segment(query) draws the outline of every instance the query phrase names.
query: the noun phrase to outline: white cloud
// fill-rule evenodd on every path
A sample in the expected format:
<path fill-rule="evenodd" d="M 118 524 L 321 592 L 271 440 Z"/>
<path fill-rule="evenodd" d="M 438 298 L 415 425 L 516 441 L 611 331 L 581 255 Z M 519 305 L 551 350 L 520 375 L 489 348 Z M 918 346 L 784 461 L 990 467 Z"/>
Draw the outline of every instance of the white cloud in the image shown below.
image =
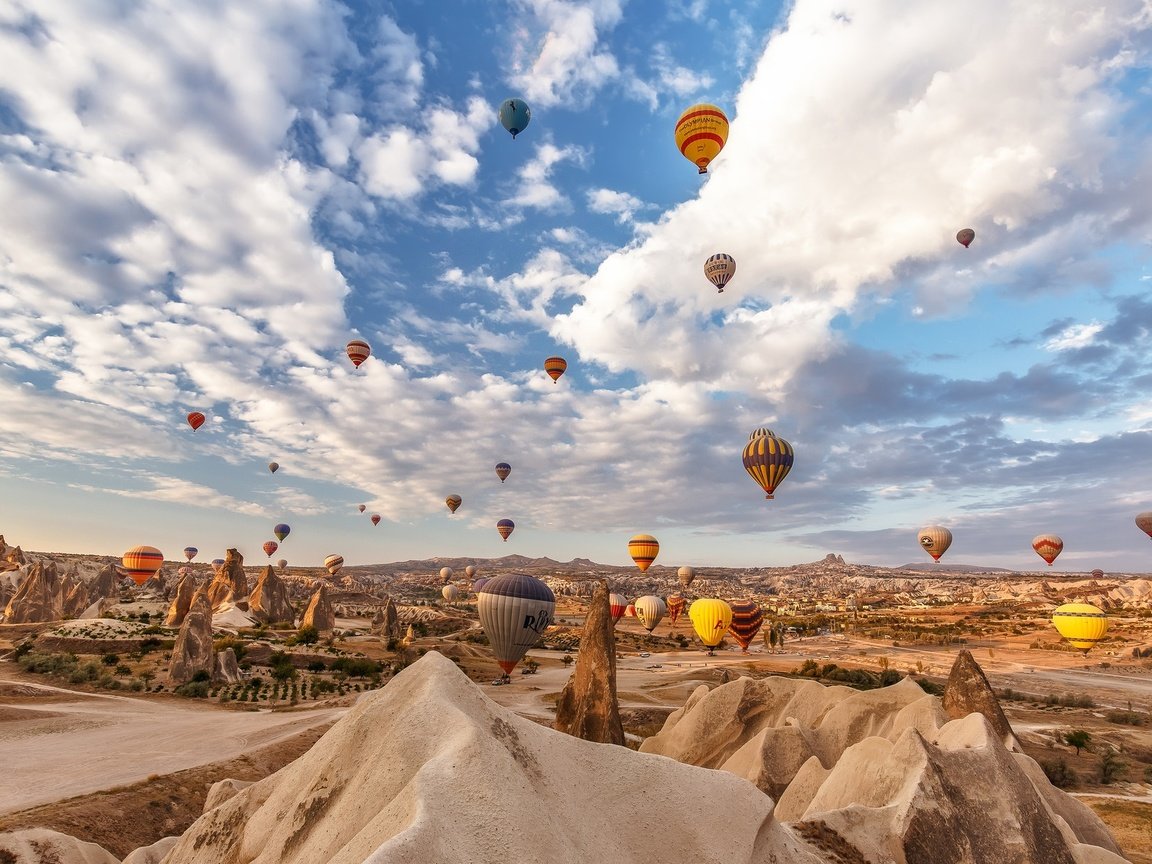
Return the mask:
<path fill-rule="evenodd" d="M 534 157 L 523 165 L 519 172 L 519 180 L 513 196 L 505 199 L 504 204 L 512 208 L 546 210 L 561 210 L 570 206 L 570 202 L 551 180 L 555 167 L 568 161 L 583 167 L 588 155 L 580 148 L 573 145 L 558 147 L 549 140 L 537 146 Z"/>
<path fill-rule="evenodd" d="M 1072 325 L 1067 328 L 1044 344 L 1045 349 L 1053 352 L 1086 347 L 1094 342 L 1095 337 L 1103 328 L 1103 324 L 1093 321 L 1092 323 Z"/>
<path fill-rule="evenodd" d="M 587 191 L 588 208 L 595 213 L 614 215 L 621 224 L 632 220 L 634 212 L 645 207 L 644 202 L 630 194 L 601 187 Z"/>

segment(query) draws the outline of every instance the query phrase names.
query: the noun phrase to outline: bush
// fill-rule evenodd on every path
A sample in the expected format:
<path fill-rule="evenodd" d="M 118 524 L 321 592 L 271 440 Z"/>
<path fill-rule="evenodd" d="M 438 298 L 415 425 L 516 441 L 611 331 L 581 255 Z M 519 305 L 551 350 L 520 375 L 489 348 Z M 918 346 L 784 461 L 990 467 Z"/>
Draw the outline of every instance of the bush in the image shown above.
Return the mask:
<path fill-rule="evenodd" d="M 320 673 L 325 671 L 328 668 L 322 659 L 317 659 L 309 662 L 306 667 L 308 671 L 315 673 Z"/>
<path fill-rule="evenodd" d="M 33 647 L 33 642 L 30 640 L 26 640 L 16 646 L 13 652 L 13 659 L 20 660 L 32 651 Z"/>
<path fill-rule="evenodd" d="M 333 661 L 329 667 L 333 672 L 342 673 L 350 677 L 363 678 L 382 673 L 384 667 L 382 663 L 365 658 L 341 657 Z"/>
<path fill-rule="evenodd" d="M 1106 719 L 1110 722 L 1118 724 L 1134 726 L 1144 726 L 1149 724 L 1149 714 L 1132 711 L 1111 711 L 1106 714 Z"/>
<path fill-rule="evenodd" d="M 211 674 L 206 670 L 198 670 L 193 676 L 190 683 L 195 683 L 210 682 L 211 678 Z"/>
<path fill-rule="evenodd" d="M 1120 761 L 1115 751 L 1109 748 L 1101 757 L 1100 768 L 1100 782 L 1105 785 L 1109 784 L 1119 777 L 1126 767 L 1124 763 Z"/>
<path fill-rule="evenodd" d="M 1064 789 L 1074 787 L 1078 781 L 1077 776 L 1073 770 L 1069 768 L 1065 760 L 1061 758 L 1055 761 L 1041 763 L 1042 769 L 1051 784 L 1057 788 Z"/>
<path fill-rule="evenodd" d="M 204 698 L 209 695 L 210 685 L 207 680 L 194 680 L 177 687 L 174 692 L 182 696 L 194 698 Z"/>
<path fill-rule="evenodd" d="M 116 666 L 115 674 L 122 676 L 128 676 L 132 674 L 132 669 L 128 666 L 121 664 Z"/>
<path fill-rule="evenodd" d="M 1092 739 L 1092 735 L 1084 730 L 1074 730 L 1067 733 L 1063 736 L 1064 743 L 1075 748 L 1078 756 L 1082 749 L 1087 749 Z"/>
<path fill-rule="evenodd" d="M 316 644 L 319 640 L 319 633 L 315 627 L 311 625 L 307 625 L 299 628 L 296 635 L 288 640 L 288 644 L 309 645 Z"/>
<path fill-rule="evenodd" d="M 102 656 L 102 663 L 107 666 L 116 666 L 119 662 L 119 656 L 114 653 L 109 653 Z"/>

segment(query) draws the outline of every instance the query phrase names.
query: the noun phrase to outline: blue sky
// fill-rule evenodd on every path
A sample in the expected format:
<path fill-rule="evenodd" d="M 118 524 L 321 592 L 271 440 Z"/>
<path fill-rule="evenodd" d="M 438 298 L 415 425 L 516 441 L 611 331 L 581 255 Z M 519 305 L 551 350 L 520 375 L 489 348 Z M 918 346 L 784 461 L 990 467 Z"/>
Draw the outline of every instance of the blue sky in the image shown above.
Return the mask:
<path fill-rule="evenodd" d="M 1031 536 L 1058 532 L 1067 546 L 1055 569 L 1148 571 L 1151 548 L 1131 519 L 1152 506 L 1152 255 L 1152 148 L 1148 148 L 1152 6 L 1139 0 L 1108 0 L 1090 10 L 935 2 L 758 3 L 519 0 L 510 3 L 160 2 L 55 7 L 10 1 L 0 5 L 0 207 L 0 533 L 29 549 L 113 554 L 145 542 L 173 557 L 192 544 L 208 559 L 235 545 L 255 564 L 277 521 L 293 527 L 278 557 L 313 566 L 334 551 L 355 565 L 436 556 L 530 555 L 625 564 L 631 534 L 656 534 L 663 564 L 778 565 L 839 553 L 856 562 L 899 564 L 918 559 L 916 528 L 939 521 L 957 537 L 945 561 L 1037 569 Z M 671 128 L 682 109 L 701 100 L 723 106 L 732 122 L 728 145 L 704 178 L 675 149 Z M 797 466 L 768 503 L 738 461 L 749 431 L 766 424 L 795 446 Z M 497 123 L 496 106 L 511 95 L 530 102 L 533 122 L 514 142 Z M 738 273 L 721 295 L 703 278 L 703 260 L 716 251 L 734 255 Z M 349 338 L 369 340 L 374 356 L 355 372 L 343 354 Z M 541 368 L 551 353 L 567 357 L 569 370 L 555 386 Z M 518 524 L 507 544 L 494 531 L 500 517 Z M 183 420 L 194 409 L 210 418 L 194 433 Z M 967 251 L 953 237 L 969 225 L 978 235 Z M 497 460 L 514 465 L 503 486 L 492 471 Z M 442 503 L 449 492 L 465 499 L 454 517 Z"/>

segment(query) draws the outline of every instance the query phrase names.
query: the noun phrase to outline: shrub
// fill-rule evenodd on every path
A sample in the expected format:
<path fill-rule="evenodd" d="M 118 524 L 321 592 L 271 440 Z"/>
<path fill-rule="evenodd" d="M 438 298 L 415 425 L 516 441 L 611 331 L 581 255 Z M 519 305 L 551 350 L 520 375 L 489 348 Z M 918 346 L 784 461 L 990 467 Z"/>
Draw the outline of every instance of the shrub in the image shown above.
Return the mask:
<path fill-rule="evenodd" d="M 1101 757 L 1100 768 L 1100 780 L 1102 784 L 1109 784 L 1119 777 L 1126 767 L 1110 747 Z"/>
<path fill-rule="evenodd" d="M 1144 726 L 1149 724 L 1149 714 L 1132 711 L 1111 711 L 1106 714 L 1106 719 L 1110 722 L 1118 724 L 1134 726 Z"/>
<path fill-rule="evenodd" d="M 107 666 L 116 666 L 119 662 L 119 656 L 114 653 L 109 653 L 102 656 L 102 663 Z"/>
<path fill-rule="evenodd" d="M 306 667 L 309 672 L 320 673 L 325 671 L 328 668 L 322 659 L 317 659 L 309 662 Z"/>
<path fill-rule="evenodd" d="M 1075 748 L 1078 756 L 1082 749 L 1087 749 L 1092 739 L 1092 735 L 1084 730 L 1074 730 L 1067 733 L 1063 736 L 1064 743 Z"/>
<path fill-rule="evenodd" d="M 211 674 L 206 670 L 198 670 L 193 676 L 190 683 L 195 683 L 210 682 L 211 678 Z"/>
<path fill-rule="evenodd" d="M 204 698 L 208 696 L 210 689 L 210 683 L 206 680 L 194 680 L 177 687 L 174 691 L 179 695 L 194 698 Z"/>
<path fill-rule="evenodd" d="M 289 644 L 309 645 L 316 644 L 319 640 L 319 634 L 316 628 L 310 624 L 300 627 L 295 636 L 286 641 Z"/>
<path fill-rule="evenodd" d="M 1078 781 L 1077 775 L 1068 766 L 1064 758 L 1055 761 L 1041 763 L 1041 767 L 1052 786 L 1063 789 L 1074 787 Z"/>

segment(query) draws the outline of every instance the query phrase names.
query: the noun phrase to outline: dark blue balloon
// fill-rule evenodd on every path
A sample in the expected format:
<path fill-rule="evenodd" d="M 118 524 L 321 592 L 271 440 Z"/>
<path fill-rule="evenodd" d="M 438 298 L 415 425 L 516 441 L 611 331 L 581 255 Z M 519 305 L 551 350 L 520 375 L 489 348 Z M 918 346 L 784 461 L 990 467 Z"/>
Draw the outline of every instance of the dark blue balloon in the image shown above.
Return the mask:
<path fill-rule="evenodd" d="M 522 100 L 513 98 L 504 101 L 499 108 L 499 116 L 501 124 L 511 133 L 513 139 L 526 128 L 531 118 L 531 111 L 528 105 Z"/>

